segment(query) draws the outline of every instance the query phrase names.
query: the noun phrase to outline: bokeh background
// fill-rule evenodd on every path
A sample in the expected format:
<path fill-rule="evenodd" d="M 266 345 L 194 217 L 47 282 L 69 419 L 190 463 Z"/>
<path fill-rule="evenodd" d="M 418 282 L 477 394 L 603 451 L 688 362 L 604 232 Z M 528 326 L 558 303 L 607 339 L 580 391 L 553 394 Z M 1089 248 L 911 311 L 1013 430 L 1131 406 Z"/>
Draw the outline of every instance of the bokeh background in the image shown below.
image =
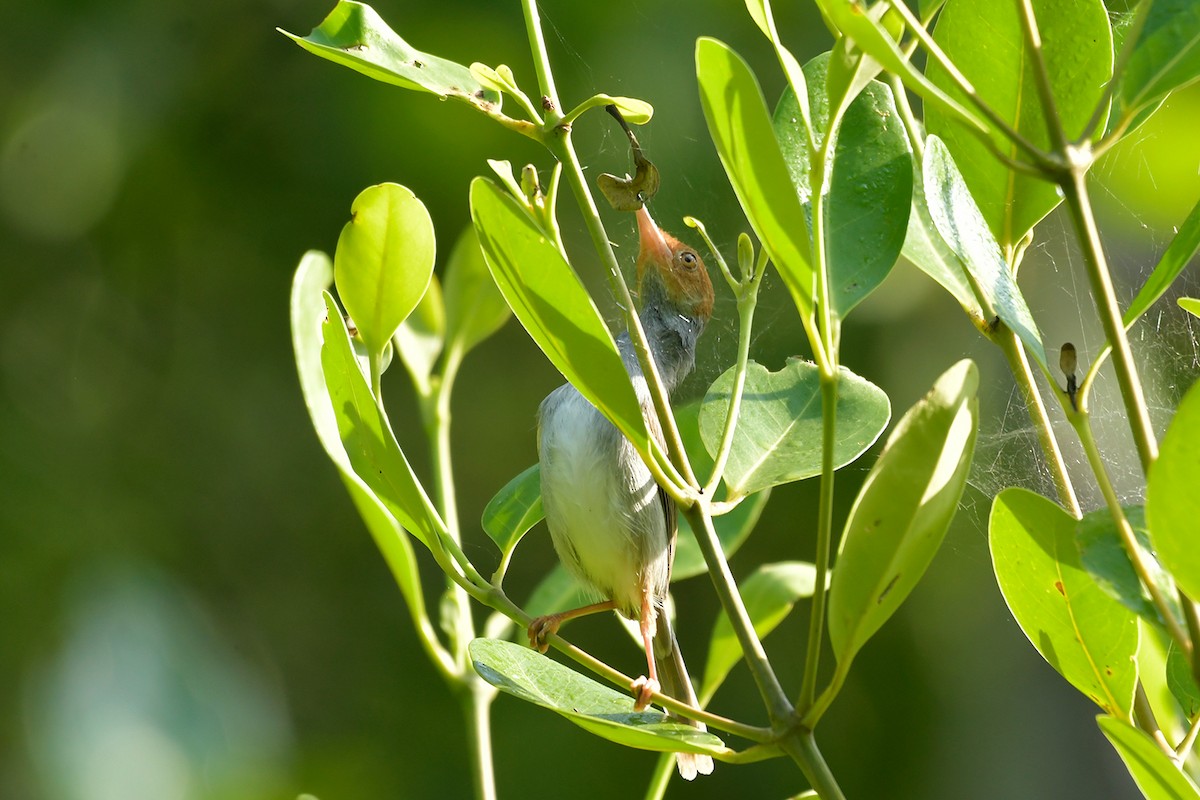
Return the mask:
<path fill-rule="evenodd" d="M 75 800 L 466 797 L 470 790 L 458 707 L 418 649 L 398 592 L 309 426 L 292 363 L 286 304 L 291 273 L 305 249 L 332 250 L 356 193 L 379 181 L 403 182 L 427 203 L 443 245 L 468 224 L 466 185 L 493 157 L 548 167 L 547 155 L 462 107 L 384 86 L 306 54 L 273 29 L 307 33 L 332 7 L 330 0 L 215 0 L 209 3 L 44 0 L 22 4 L 0 47 L 0 767 L 0 797 Z M 1028 425 L 1005 369 L 946 294 L 904 263 L 848 323 L 844 363 L 888 390 L 898 415 L 952 362 L 971 355 L 984 369 L 984 427 L 976 467 L 960 513 L 924 583 L 864 652 L 819 735 L 827 757 L 850 798 L 1130 798 L 1136 790 L 1091 720 L 1097 712 L 1039 659 L 1012 621 L 992 578 L 983 525 L 992 493 L 1006 485 L 1042 486 Z M 678 233 L 684 213 L 702 218 L 727 251 L 745 227 L 706 135 L 693 76 L 694 39 L 716 34 L 747 56 L 773 98 L 783 87 L 773 59 L 739 2 L 545 2 L 542 10 L 562 96 L 570 103 L 597 91 L 647 98 L 658 110 L 641 140 L 665 177 L 654 213 Z M 1178 96 L 1097 171 L 1099 214 L 1123 298 L 1131 297 L 1200 193 L 1200 93 Z M 514 322 L 468 358 L 454 409 L 462 517 L 470 522 L 507 479 L 534 461 L 534 409 L 559 379 Z M 503 797 L 640 796 L 654 757 L 595 740 L 555 715 L 502 696 L 494 706 L 498 786 Z M 532 94 L 533 79 L 517 2 L 377 0 L 377 10 L 415 46 L 463 62 L 508 63 Z M 1021 279 L 1050 348 L 1071 339 L 1086 357 L 1100 341 L 1065 218 L 1053 214 L 1026 260 Z M 1133 333 L 1159 427 L 1198 369 L 1195 329 L 1168 298 Z M 732 563 L 744 575 L 762 561 L 812 557 L 815 487 L 779 489 L 759 529 Z M 796 768 L 778 759 L 671 788 L 672 797 L 785 797 L 804 787 Z M 775 368 L 805 346 L 778 281 L 769 285 L 753 357 Z M 718 605 L 704 577 L 678 585 L 681 641 L 698 664 Z M 1098 418 L 1123 491 L 1136 501 L 1138 480 L 1111 380 L 1102 380 Z M 729 364 L 736 338 L 726 296 L 683 394 L 694 397 Z M 578 125 L 578 144 L 592 173 L 627 169 L 624 139 L 599 113 Z M 612 620 L 594 619 L 572 628 L 573 639 L 634 673 L 640 657 Z M 393 421 L 422 475 L 427 467 L 413 405 L 400 372 L 385 377 Z M 780 6 L 781 28 L 805 60 L 830 46 L 811 5 Z M 797 613 L 766 641 L 787 687 L 798 688 L 804 613 Z M 554 561 L 541 527 L 520 548 L 508 585 L 530 588 Z M 750 678 L 739 668 L 714 707 L 762 723 Z M 602 292 L 596 263 L 569 209 L 564 218 L 579 270 Z M 486 537 L 468 525 L 467 552 L 489 570 L 497 557 Z M 872 456 L 842 473 L 840 519 Z M 624 254 L 633 252 L 632 225 L 614 214 L 608 223 Z"/>

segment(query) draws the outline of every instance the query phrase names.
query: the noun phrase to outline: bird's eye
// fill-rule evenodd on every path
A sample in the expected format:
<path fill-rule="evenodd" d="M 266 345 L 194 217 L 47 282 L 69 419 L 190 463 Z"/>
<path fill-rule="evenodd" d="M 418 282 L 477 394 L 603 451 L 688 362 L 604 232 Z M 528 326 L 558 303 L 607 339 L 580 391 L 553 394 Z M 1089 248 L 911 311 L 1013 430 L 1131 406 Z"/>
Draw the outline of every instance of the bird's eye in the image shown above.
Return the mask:
<path fill-rule="evenodd" d="M 698 257 L 692 251 L 683 251 L 678 258 L 684 267 L 690 270 L 696 268 L 698 264 Z"/>

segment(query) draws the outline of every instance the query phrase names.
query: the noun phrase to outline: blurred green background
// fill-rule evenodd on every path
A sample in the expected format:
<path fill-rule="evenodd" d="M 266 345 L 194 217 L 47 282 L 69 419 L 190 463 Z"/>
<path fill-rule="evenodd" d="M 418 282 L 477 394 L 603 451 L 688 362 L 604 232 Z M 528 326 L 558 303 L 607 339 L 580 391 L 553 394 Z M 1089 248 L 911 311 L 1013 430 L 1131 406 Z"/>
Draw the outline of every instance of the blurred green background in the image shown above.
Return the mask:
<path fill-rule="evenodd" d="M 332 798 L 467 797 L 469 787 L 458 707 L 418 649 L 397 590 L 311 430 L 294 375 L 286 309 L 291 272 L 305 249 L 332 250 L 356 193 L 382 180 L 404 183 L 428 204 L 444 251 L 468 220 L 465 188 L 491 157 L 548 167 L 548 156 L 461 106 L 399 91 L 307 55 L 273 29 L 305 33 L 333 7 L 330 0 L 177 3 L 140 0 L 26 2 L 0 49 L 0 243 L 4 298 L 0 331 L 0 797 L 77 799 Z M 1097 711 L 1042 662 L 1013 623 L 992 579 L 983 526 L 992 492 L 1012 483 L 1041 488 L 1029 428 L 1003 364 L 934 283 L 904 264 L 849 321 L 843 363 L 887 389 L 898 415 L 954 360 L 971 355 L 984 367 L 984 433 L 964 506 L 926 580 L 866 650 L 819 734 L 827 757 L 850 798 L 1129 798 L 1136 790 L 1091 720 Z M 640 138 L 665 177 L 654 214 L 678 233 L 684 213 L 702 218 L 727 253 L 745 226 L 705 133 L 691 57 L 697 35 L 718 35 L 748 57 L 772 98 L 783 88 L 774 61 L 739 2 L 546 2 L 542 8 L 561 93 L 568 104 L 597 91 L 647 98 L 658 112 Z M 1196 138 L 1200 93 L 1180 95 L 1098 170 L 1101 222 L 1123 297 L 1129 299 L 1200 192 Z M 514 322 L 468 358 L 454 411 L 461 512 L 469 522 L 507 479 L 534 461 L 534 410 L 559 379 Z M 501 797 L 640 796 L 654 757 L 596 740 L 552 714 L 501 696 L 494 709 L 498 781 Z M 508 63 L 532 94 L 533 79 L 516 2 L 379 2 L 375 8 L 415 46 L 463 62 Z M 1050 350 L 1070 338 L 1086 357 L 1100 342 L 1064 216 L 1051 216 L 1021 275 Z M 1198 368 L 1195 331 L 1169 299 L 1133 333 L 1160 428 Z M 778 490 L 759 530 L 732 563 L 739 575 L 763 561 L 812 557 L 813 486 Z M 804 785 L 791 764 L 774 760 L 671 788 L 672 796 L 785 798 Z M 753 357 L 775 368 L 805 348 L 784 291 L 770 282 Z M 717 604 L 704 577 L 678 586 L 682 648 L 699 665 Z M 694 397 L 730 363 L 736 339 L 728 296 L 702 343 L 697 373 L 682 390 Z M 593 173 L 627 169 L 625 140 L 599 113 L 576 126 L 583 159 Z M 1099 421 L 1124 492 L 1136 501 L 1138 479 L 1111 382 L 1102 380 Z M 631 673 L 641 657 L 611 619 L 573 625 L 571 637 Z M 422 475 L 427 467 L 414 408 L 399 370 L 385 377 L 393 422 Z M 782 30 L 803 60 L 830 46 L 810 5 L 779 9 Z M 804 613 L 797 613 L 766 641 L 787 687 L 798 687 Z M 520 549 L 508 585 L 531 588 L 554 560 L 542 527 Z M 764 723 L 744 668 L 718 694 L 714 709 Z M 579 269 L 602 292 L 598 269 L 567 202 L 564 219 Z M 466 551 L 488 571 L 497 555 L 479 531 L 469 528 Z M 842 515 L 872 456 L 841 473 Z M 635 242 L 629 219 L 610 214 L 609 227 L 629 260 Z"/>

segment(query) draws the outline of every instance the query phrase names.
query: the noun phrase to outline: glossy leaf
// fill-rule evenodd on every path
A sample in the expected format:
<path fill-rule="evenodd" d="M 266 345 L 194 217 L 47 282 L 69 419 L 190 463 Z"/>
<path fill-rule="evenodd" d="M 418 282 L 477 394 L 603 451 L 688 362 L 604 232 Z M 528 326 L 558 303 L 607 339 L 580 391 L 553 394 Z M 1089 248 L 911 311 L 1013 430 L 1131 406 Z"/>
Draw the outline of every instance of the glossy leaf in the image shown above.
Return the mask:
<path fill-rule="evenodd" d="M 782 622 L 799 599 L 811 596 L 815 590 L 815 566 L 806 562 L 779 562 L 762 565 L 738 585 L 748 614 L 760 639 L 764 638 Z M 712 632 L 702 685 L 698 693 L 702 700 L 710 698 L 731 670 L 742 658 L 742 651 L 726 614 L 721 612 L 716 621 Z"/>
<path fill-rule="evenodd" d="M 1038 93 L 1032 57 L 1022 32 L 1017 3 L 951 0 L 942 8 L 933 38 L 990 107 L 1016 131 L 1042 150 L 1051 150 L 1050 137 Z M 1042 50 L 1058 114 L 1069 141 L 1079 136 L 1102 97 L 1113 68 L 1112 37 L 1103 0 L 1033 0 L 1032 4 L 1043 44 Z M 937 107 L 928 107 L 924 115 L 927 132 L 942 139 L 952 154 L 995 239 L 1006 252 L 1013 250 L 1029 230 L 1062 200 L 1054 185 L 1037 177 L 1014 171 L 998 160 L 977 135 Z M 932 58 L 926 71 L 930 80 L 963 103 L 967 97 L 955 87 L 950 75 Z M 1025 153 L 996 130 L 991 136 L 999 150 L 1015 160 Z"/>
<path fill-rule="evenodd" d="M 406 534 L 378 498 L 354 471 L 341 440 L 337 416 L 331 403 L 321 359 L 322 341 L 322 325 L 327 313 L 325 293 L 333 282 L 333 265 L 325 254 L 311 250 L 302 259 L 295 275 L 291 293 L 291 325 L 294 350 L 303 396 L 319 440 L 338 471 L 354 503 L 387 563 L 415 619 L 425 617 L 424 602 L 414 551 Z"/>
<path fill-rule="evenodd" d="M 472 215 L 486 261 L 498 288 L 526 330 L 558 370 L 625 435 L 642 455 L 649 453 L 649 436 L 638 402 L 612 336 L 590 296 L 557 247 L 545 235 L 530 216 L 498 186 L 479 177 L 471 183 L 470 198 Z"/>
<path fill-rule="evenodd" d="M 430 379 L 444 343 L 446 327 L 446 314 L 441 285 L 435 274 L 420 301 L 409 316 L 400 325 L 393 337 L 394 348 L 408 371 L 420 395 L 426 396 L 431 392 Z"/>
<path fill-rule="evenodd" d="M 1131 611 L 1156 624 L 1162 622 L 1147 592 L 1142 585 L 1121 539 L 1108 508 L 1102 508 L 1085 515 L 1076 525 L 1076 541 L 1082 565 L 1101 588 Z M 1140 547 L 1142 560 L 1150 569 L 1165 597 L 1171 597 L 1175 592 L 1173 581 L 1158 563 L 1150 548 L 1150 542 L 1142 507 L 1131 506 L 1124 509 L 1126 518 L 1130 523 Z"/>
<path fill-rule="evenodd" d="M 745 4 L 748 12 L 760 30 L 771 42 L 776 52 L 788 82 L 788 87 L 793 97 L 798 99 L 797 107 L 799 124 L 804 126 L 803 131 L 811 127 L 810 110 L 808 100 L 809 96 L 804 71 L 795 56 L 782 44 L 775 26 L 772 9 L 768 0 L 746 0 Z"/>
<path fill-rule="evenodd" d="M 1161 444 L 1159 456 L 1151 468 L 1147 483 L 1146 515 L 1155 552 L 1181 589 L 1192 599 L 1200 597 L 1200 548 L 1197 544 L 1197 522 L 1200 518 L 1200 444 L 1200 382 L 1188 390 L 1180 404 Z"/>
<path fill-rule="evenodd" d="M 896 262 L 905 239 L 912 200 L 913 176 L 910 142 L 895 107 L 890 87 L 870 80 L 845 111 L 838 130 L 824 207 L 826 246 L 832 308 L 843 317 L 882 282 Z M 775 109 L 773 124 L 782 152 L 803 203 L 811 204 L 808 134 L 796 96 L 789 87 Z M 807 83 L 814 139 L 820 143 L 828 133 L 831 97 L 825 96 L 826 74 L 831 55 L 825 53 L 804 65 L 804 76 Z"/>
<path fill-rule="evenodd" d="M 1124 720 L 1113 716 L 1099 716 L 1097 721 L 1101 730 L 1121 757 L 1139 789 L 1148 800 L 1200 800 L 1200 792 L 1192 781 L 1182 773 L 1150 737 Z"/>
<path fill-rule="evenodd" d="M 483 512 L 481 524 L 485 531 L 497 545 L 503 555 L 507 556 L 525 534 L 544 517 L 541 498 L 540 467 L 535 464 L 512 479 L 490 500 Z"/>
<path fill-rule="evenodd" d="M 716 735 L 668 718 L 662 712 L 651 709 L 635 713 L 632 696 L 618 692 L 568 668 L 527 647 L 500 640 L 476 639 L 469 644 L 469 654 L 476 672 L 486 681 L 505 693 L 554 711 L 589 732 L 625 746 L 660 752 L 685 752 L 723 756 L 730 752 Z"/>
<path fill-rule="evenodd" d="M 352 206 L 352 216 L 341 232 L 334 261 L 335 282 L 341 300 L 369 351 L 380 353 L 400 325 L 418 304 L 425 293 L 432 276 L 436 249 L 432 221 L 423 203 L 408 189 L 397 184 L 386 183 L 369 187 L 359 194 Z"/>
<path fill-rule="evenodd" d="M 994 501 L 989 522 L 989 537 L 994 569 L 1000 589 L 1019 626 L 1042 656 L 1075 687 L 1107 712 L 1120 717 L 1129 717 L 1137 678 L 1135 656 L 1140 635 L 1135 614 L 1107 595 L 1082 568 L 1074 539 L 1076 520 L 1052 501 L 1024 489 L 1010 488 L 1000 493 Z"/>
<path fill-rule="evenodd" d="M 1130 57 L 1120 78 L 1118 94 L 1121 106 L 1121 115 L 1132 113 L 1163 98 L 1171 92 L 1200 79 L 1200 3 L 1195 0 L 1155 0 L 1150 6 L 1144 23 Z"/>
<path fill-rule="evenodd" d="M 979 321 L 984 320 L 984 313 L 964 265 L 952 248 L 944 241 L 933 220 L 925 196 L 923 166 L 914 158 L 914 177 L 913 206 L 909 217 L 902 255 L 951 294 L 972 320 Z"/>
<path fill-rule="evenodd" d="M 802 317 L 807 318 L 813 311 L 814 274 L 810 256 L 811 248 L 800 201 L 790 180 L 761 90 L 748 66 L 736 53 L 717 40 L 701 37 L 696 45 L 696 62 L 702 105 L 712 139 L 730 182 L 746 216 L 787 286 Z"/>
<path fill-rule="evenodd" d="M 496 90 L 484 88 L 467 67 L 413 48 L 393 31 L 370 6 L 348 0 L 341 0 L 325 20 L 306 37 L 279 30 L 309 52 L 355 70 L 377 80 L 407 89 L 432 93 L 440 97 L 459 99 L 485 110 L 500 110 L 501 96 Z"/>
<path fill-rule="evenodd" d="M 937 232 L 966 268 L 992 312 L 1016 334 L 1036 361 L 1045 367 L 1046 357 L 1038 328 L 997 244 L 946 146 L 936 136 L 928 136 L 923 163 L 925 199 Z"/>
<path fill-rule="evenodd" d="M 1179 306 L 1186 311 L 1197 317 L 1200 317 L 1200 298 L 1182 297 L 1177 300 Z"/>
<path fill-rule="evenodd" d="M 962 360 L 945 372 L 923 399 L 909 409 L 893 430 L 881 455 L 868 474 L 848 517 L 829 592 L 829 636 L 842 673 L 865 642 L 885 623 L 914 588 L 940 546 L 966 484 L 978 426 L 978 372 L 973 362 Z"/>
<path fill-rule="evenodd" d="M 749 361 L 736 435 L 725 472 L 725 481 L 731 496 L 742 496 L 772 486 L 820 475 L 822 454 L 822 419 L 819 368 L 811 363 L 792 358 L 778 373 Z M 885 393 L 873 384 L 842 367 L 839 380 L 837 425 L 834 458 L 835 469 L 852 462 L 870 447 L 884 430 L 890 417 L 890 403 Z M 700 433 L 710 454 L 717 453 L 724 428 L 734 377 L 732 368 L 716 380 L 706 395 L 699 417 Z"/>
<path fill-rule="evenodd" d="M 327 316 L 323 326 L 324 344 L 321 351 L 321 361 L 342 444 L 354 471 L 379 499 L 398 522 L 430 548 L 441 548 L 440 539 L 444 526 L 394 437 L 389 421 L 376 401 L 354 356 L 344 321 L 332 297 L 325 293 Z"/>
<path fill-rule="evenodd" d="M 507 303 L 499 291 L 488 269 L 474 227 L 468 227 L 460 236 L 451 254 L 445 273 L 446 340 L 448 349 L 458 351 L 464 354 L 499 330 L 512 315 Z"/>

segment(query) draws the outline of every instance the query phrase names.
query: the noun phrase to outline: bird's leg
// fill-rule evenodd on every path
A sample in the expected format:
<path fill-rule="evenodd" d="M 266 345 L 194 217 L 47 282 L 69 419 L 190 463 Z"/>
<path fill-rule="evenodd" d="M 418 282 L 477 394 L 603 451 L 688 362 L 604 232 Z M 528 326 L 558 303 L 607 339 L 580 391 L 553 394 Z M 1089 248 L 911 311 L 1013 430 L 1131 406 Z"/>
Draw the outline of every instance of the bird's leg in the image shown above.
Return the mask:
<path fill-rule="evenodd" d="M 548 652 L 547 636 L 556 634 L 561 624 L 576 618 L 604 611 L 615 610 L 616 606 L 615 601 L 610 600 L 574 609 L 539 617 L 532 620 L 527 630 L 530 646 L 542 653 Z"/>
<path fill-rule="evenodd" d="M 652 694 L 660 690 L 653 648 L 653 641 L 656 631 L 656 612 L 651 599 L 651 594 L 648 590 L 643 592 L 643 596 L 640 620 L 640 629 L 646 654 L 648 669 L 648 675 L 640 677 L 634 681 L 631 688 L 636 695 L 634 711 L 641 711 L 650 705 Z"/>

